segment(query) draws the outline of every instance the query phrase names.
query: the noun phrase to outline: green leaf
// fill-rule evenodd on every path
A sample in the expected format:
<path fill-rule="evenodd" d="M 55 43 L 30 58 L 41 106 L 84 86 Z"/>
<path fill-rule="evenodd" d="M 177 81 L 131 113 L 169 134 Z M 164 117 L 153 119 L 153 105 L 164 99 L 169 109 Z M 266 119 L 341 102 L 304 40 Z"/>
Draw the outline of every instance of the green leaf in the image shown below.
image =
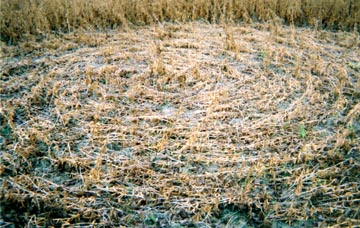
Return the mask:
<path fill-rule="evenodd" d="M 352 69 L 358 72 L 359 70 L 360 72 L 360 62 L 352 62 L 348 63 L 348 66 Z"/>
<path fill-rule="evenodd" d="M 259 54 L 259 58 L 263 60 L 265 57 L 266 53 L 263 49 Z"/>
<path fill-rule="evenodd" d="M 153 224 L 155 224 L 157 221 L 157 219 L 155 215 L 154 214 L 150 212 L 147 216 L 146 221 L 145 221 L 148 225 Z"/>
<path fill-rule="evenodd" d="M 300 128 L 300 135 L 303 139 L 304 137 L 305 139 L 307 132 L 304 125 L 301 125 Z"/>
<path fill-rule="evenodd" d="M 8 139 L 10 136 L 12 132 L 12 130 L 10 126 L 8 125 L 4 126 L 6 127 L 0 128 L 0 136 L 4 136 L 3 137 Z"/>

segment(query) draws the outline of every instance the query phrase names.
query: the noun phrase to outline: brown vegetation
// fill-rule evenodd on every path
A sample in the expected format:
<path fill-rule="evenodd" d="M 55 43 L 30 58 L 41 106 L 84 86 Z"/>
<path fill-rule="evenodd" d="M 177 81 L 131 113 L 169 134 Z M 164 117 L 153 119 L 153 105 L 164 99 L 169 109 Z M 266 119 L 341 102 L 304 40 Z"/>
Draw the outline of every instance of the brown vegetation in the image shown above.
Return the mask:
<path fill-rule="evenodd" d="M 1 40 L 13 42 L 29 34 L 45 36 L 50 32 L 69 32 L 80 28 L 87 29 L 106 29 L 121 26 L 126 27 L 130 25 L 143 25 L 161 22 L 181 22 L 197 20 L 206 21 L 212 23 L 237 23 L 241 21 L 249 22 L 262 21 L 283 21 L 300 25 L 309 25 L 321 28 L 323 27 L 348 30 L 360 25 L 360 1 L 348 0 L 248 0 L 239 1 L 229 0 L 215 0 L 211 1 L 205 0 L 186 1 L 172 0 L 135 0 L 131 1 L 127 0 L 39 0 L 35 1 L 25 0 L 1 0 L 0 15 L 1 22 L 0 26 Z"/>
<path fill-rule="evenodd" d="M 360 225 L 360 144 L 360 58 L 359 35 L 357 30 L 333 32 L 321 29 L 323 25 L 353 28 L 357 18 L 343 16 L 344 6 L 353 16 L 359 8 L 357 1 L 247 1 L 241 4 L 234 1 L 74 1 L 1 1 L 1 13 L 3 37 L 6 41 L 24 38 L 15 45 L 1 46 L 0 74 L 0 226 L 109 227 L 282 227 L 289 225 L 308 227 L 348 227 Z M 294 27 L 296 23 L 311 23 L 317 28 Z M 342 6 L 324 15 L 333 2 Z M 12 11 L 17 14 L 11 18 L 6 12 Z M 112 30 L 105 29 L 116 25 L 122 26 Z M 84 30 L 95 27 L 103 31 Z M 29 18 L 22 20 L 25 10 Z M 316 14 L 319 20 L 310 22 Z M 283 25 L 284 19 L 293 23 Z M 203 22 L 184 22 L 199 19 Z M 153 23 L 161 21 L 173 21 L 169 23 Z M 232 23 L 241 19 L 247 22 Z"/>

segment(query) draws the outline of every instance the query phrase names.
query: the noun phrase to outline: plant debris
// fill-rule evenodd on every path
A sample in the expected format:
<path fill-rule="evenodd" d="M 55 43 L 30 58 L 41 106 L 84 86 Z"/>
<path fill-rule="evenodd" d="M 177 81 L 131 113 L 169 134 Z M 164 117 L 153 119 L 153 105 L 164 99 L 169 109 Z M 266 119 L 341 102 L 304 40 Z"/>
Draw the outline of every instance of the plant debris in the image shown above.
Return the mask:
<path fill-rule="evenodd" d="M 185 23 L 169 23 L 108 31 L 79 32 L 57 35 L 49 35 L 48 39 L 40 42 L 30 40 L 15 46 L 2 46 L 0 89 L 1 211 L 0 225 L 68 227 L 72 226 L 119 227 L 209 227 L 274 226 L 287 224 L 297 226 L 326 226 L 347 227 L 359 225 L 360 177 L 359 143 L 360 139 L 359 105 L 360 78 L 357 65 L 360 61 L 359 37 L 353 32 L 333 32 L 280 25 L 275 30 L 273 23 L 228 25 L 213 25 L 197 22 Z"/>

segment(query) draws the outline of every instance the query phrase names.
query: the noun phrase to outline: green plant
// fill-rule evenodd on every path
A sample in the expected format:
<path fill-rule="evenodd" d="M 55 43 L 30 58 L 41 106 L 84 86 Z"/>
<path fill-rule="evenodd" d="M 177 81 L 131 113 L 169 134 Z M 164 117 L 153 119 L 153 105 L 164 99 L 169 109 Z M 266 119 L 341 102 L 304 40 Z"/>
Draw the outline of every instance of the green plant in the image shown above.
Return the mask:
<path fill-rule="evenodd" d="M 265 59 L 266 53 L 263 49 L 259 54 L 258 57 L 262 60 L 264 60 Z"/>
<path fill-rule="evenodd" d="M 148 225 L 155 224 L 157 221 L 157 219 L 155 215 L 151 212 L 150 212 L 146 218 L 145 223 Z"/>
<path fill-rule="evenodd" d="M 307 132 L 305 126 L 302 124 L 300 127 L 299 133 L 301 137 L 301 138 L 305 138 L 307 134 Z"/>
<path fill-rule="evenodd" d="M 9 138 L 11 134 L 12 130 L 10 126 L 8 124 L 4 126 L 5 127 L 0 128 L 0 136 L 3 136 L 3 138 Z"/>
<path fill-rule="evenodd" d="M 352 69 L 358 72 L 360 71 L 360 62 L 351 62 L 347 64 L 349 65 L 348 66 Z"/>

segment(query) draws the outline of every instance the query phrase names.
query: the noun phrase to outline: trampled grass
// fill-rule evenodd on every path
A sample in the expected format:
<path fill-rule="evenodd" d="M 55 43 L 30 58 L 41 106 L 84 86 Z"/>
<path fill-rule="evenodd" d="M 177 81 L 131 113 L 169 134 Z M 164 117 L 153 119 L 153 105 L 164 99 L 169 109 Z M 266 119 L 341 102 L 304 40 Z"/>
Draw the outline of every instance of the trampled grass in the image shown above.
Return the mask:
<path fill-rule="evenodd" d="M 324 18 L 316 29 L 283 25 L 284 16 L 259 23 L 249 14 L 247 23 L 228 23 L 229 15 L 235 20 L 242 11 L 235 1 L 226 1 L 227 8 L 235 9 L 231 14 L 224 14 L 224 4 L 216 1 L 195 1 L 188 3 L 186 10 L 180 16 L 181 2 L 159 1 L 148 5 L 133 1 L 130 10 L 110 19 L 122 18 L 122 27 L 114 29 L 89 29 L 88 24 L 69 16 L 69 27 L 63 26 L 63 18 L 58 17 L 58 26 L 39 28 L 33 32 L 10 26 L 7 31 L 1 26 L 8 43 L 22 37 L 16 45 L 1 46 L 0 75 L 0 186 L 1 226 L 57 227 L 285 227 L 289 225 L 297 227 L 348 227 L 360 225 L 359 208 L 360 75 L 359 36 L 358 31 L 336 32 L 321 29 Z M 91 26 L 104 23 L 105 13 L 118 12 L 130 1 L 110 1 L 100 4 L 93 16 L 82 13 L 93 19 Z M 79 2 L 70 8 L 67 1 L 53 1 L 54 5 L 63 3 L 68 16 L 75 9 L 87 9 L 97 1 Z M 2 1 L 2 16 L 5 2 L 20 15 L 26 7 L 15 6 L 16 1 Z M 278 15 L 286 15 L 278 6 L 280 1 L 267 1 Z M 335 25 L 341 27 L 355 18 L 342 19 L 340 9 Z M 251 1 L 242 4 L 245 9 L 256 5 L 256 12 L 260 12 L 259 3 L 265 1 Z M 219 15 L 207 9 L 218 3 Z M 196 22 L 185 22 L 198 19 L 200 13 L 209 19 Z M 155 16 L 172 22 L 153 23 Z M 32 4 L 51 5 L 49 1 L 33 1 Z M 301 1 L 301 9 L 305 12 L 304 4 L 315 4 L 310 1 Z M 29 14 L 36 18 L 37 12 L 28 6 Z M 47 8 L 50 19 L 56 9 Z M 123 4 L 111 11 L 106 7 Z M 134 26 L 136 19 L 144 25 Z M 45 26 L 47 18 L 38 24 Z M 8 31 L 17 31 L 12 35 L 6 35 Z M 345 4 L 349 1 L 330 1 Z M 30 32 L 36 36 L 23 35 Z M 63 31 L 52 33 L 53 29 Z M 220 23 L 212 23 L 213 18 Z"/>

